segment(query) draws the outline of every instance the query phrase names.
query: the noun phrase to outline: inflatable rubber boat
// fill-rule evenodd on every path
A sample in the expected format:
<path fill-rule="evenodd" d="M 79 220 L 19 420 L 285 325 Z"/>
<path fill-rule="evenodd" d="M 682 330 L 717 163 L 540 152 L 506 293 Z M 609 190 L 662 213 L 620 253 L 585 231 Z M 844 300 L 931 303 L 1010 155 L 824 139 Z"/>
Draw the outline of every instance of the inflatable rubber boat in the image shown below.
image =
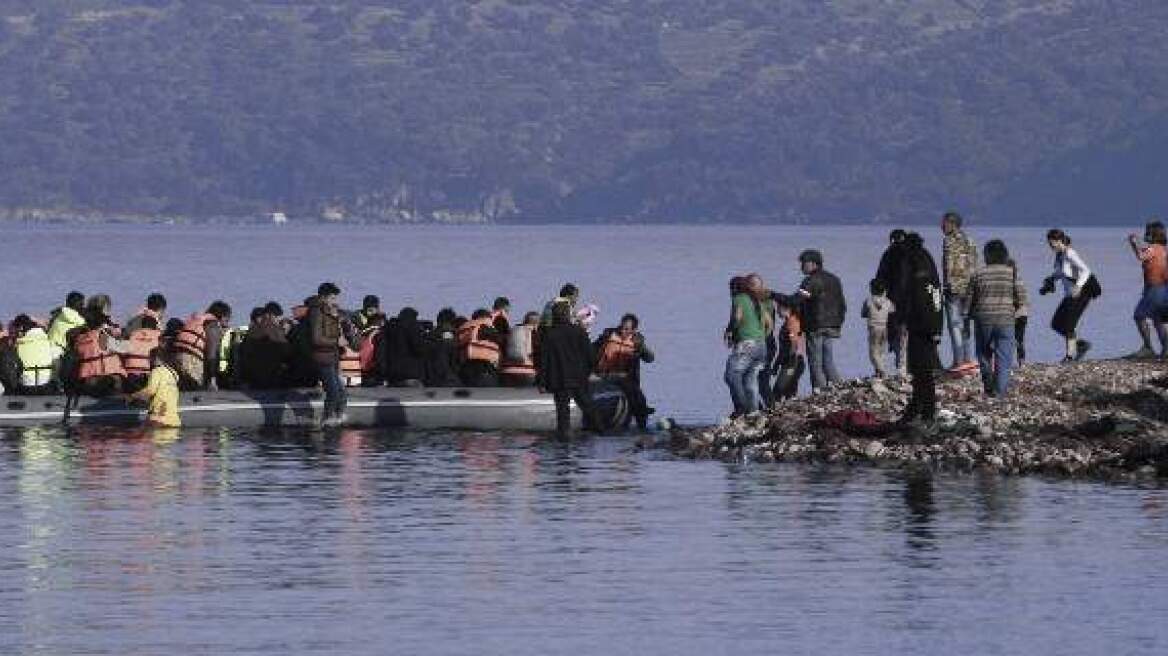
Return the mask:
<path fill-rule="evenodd" d="M 489 388 L 404 388 L 370 387 L 348 389 L 347 426 L 366 427 L 370 426 L 495 431 L 551 431 L 555 429 L 554 398 L 535 389 Z M 181 396 L 180 414 L 184 427 L 291 427 L 320 425 L 323 408 L 323 392 L 317 388 L 265 391 L 184 392 Z M 82 397 L 65 413 L 65 396 L 1 396 L 0 401 L 0 427 L 60 424 L 67 419 L 68 424 L 137 425 L 145 420 L 143 407 L 127 405 L 120 397 L 101 399 Z M 602 430 L 627 424 L 627 405 L 623 394 L 615 386 L 599 385 L 592 390 Z M 578 428 L 583 424 L 579 409 L 572 405 L 572 425 Z"/>

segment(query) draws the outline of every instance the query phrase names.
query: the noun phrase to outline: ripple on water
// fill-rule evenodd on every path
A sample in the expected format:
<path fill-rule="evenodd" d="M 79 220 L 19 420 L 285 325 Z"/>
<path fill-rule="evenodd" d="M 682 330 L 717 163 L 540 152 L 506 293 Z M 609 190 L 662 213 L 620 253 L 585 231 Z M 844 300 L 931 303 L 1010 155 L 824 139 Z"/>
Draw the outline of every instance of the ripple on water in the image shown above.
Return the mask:
<path fill-rule="evenodd" d="M 188 430 L 164 440 L 139 431 L 27 429 L 4 431 L 0 442 L 0 637 L 16 651 L 54 653 L 335 653 L 505 651 L 509 653 L 752 652 L 938 653 L 961 652 L 1157 653 L 1168 630 L 1147 618 L 1168 616 L 1168 492 L 1158 489 L 977 476 L 924 477 L 892 470 L 681 462 L 635 452 L 626 438 L 605 438 L 564 443 L 538 436 L 350 430 L 323 439 L 313 433 Z"/>

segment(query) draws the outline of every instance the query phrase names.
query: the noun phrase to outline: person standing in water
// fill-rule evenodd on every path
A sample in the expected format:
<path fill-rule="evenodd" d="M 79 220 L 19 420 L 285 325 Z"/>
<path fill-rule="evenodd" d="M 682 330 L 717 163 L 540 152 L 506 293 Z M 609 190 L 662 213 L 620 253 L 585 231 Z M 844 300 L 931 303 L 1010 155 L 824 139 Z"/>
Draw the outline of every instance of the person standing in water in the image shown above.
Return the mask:
<path fill-rule="evenodd" d="M 1092 346 L 1089 342 L 1078 337 L 1078 325 L 1088 305 L 1101 291 L 1090 269 L 1079 254 L 1071 245 L 1071 237 L 1058 228 L 1047 231 L 1047 242 L 1054 255 L 1054 273 L 1046 278 L 1039 294 L 1044 295 L 1054 291 L 1056 283 L 1061 282 L 1064 290 L 1064 297 L 1057 308 L 1051 322 L 1051 328 L 1065 339 L 1064 363 L 1082 359 Z"/>

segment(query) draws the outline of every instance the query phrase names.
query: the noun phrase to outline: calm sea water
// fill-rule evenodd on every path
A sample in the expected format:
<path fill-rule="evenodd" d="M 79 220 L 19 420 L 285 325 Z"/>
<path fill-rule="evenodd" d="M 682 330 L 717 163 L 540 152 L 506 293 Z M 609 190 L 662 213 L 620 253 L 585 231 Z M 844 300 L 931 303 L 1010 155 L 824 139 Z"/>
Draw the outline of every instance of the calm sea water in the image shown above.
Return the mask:
<path fill-rule="evenodd" d="M 872 653 L 1162 654 L 1168 637 L 1168 492 L 1158 489 L 975 476 L 915 477 L 891 470 L 680 462 L 630 450 L 628 439 L 614 436 L 563 444 L 535 435 L 421 434 L 353 430 L 325 439 L 307 433 L 187 430 L 173 436 L 94 430 L 25 429 L 0 432 L 0 647 L 4 653 L 329 653 Z M 685 421 L 712 421 L 726 411 L 719 337 L 726 318 L 725 281 L 732 273 L 757 269 L 778 290 L 798 284 L 795 256 L 803 247 L 821 247 L 857 306 L 885 241 L 885 230 L 839 228 L 263 229 L 114 228 L 110 229 L 6 228 L 0 316 L 50 310 L 70 288 L 113 294 L 119 316 L 156 288 L 168 293 L 174 313 L 187 313 L 220 296 L 244 312 L 270 297 L 291 306 L 324 279 L 336 279 L 353 301 L 376 292 L 390 308 L 409 303 L 429 315 L 445 303 L 466 311 L 506 293 L 520 310 L 538 307 L 563 281 L 574 280 L 612 322 L 624 311 L 636 311 L 661 360 L 645 370 L 649 397 L 662 412 Z M 1084 323 L 1100 354 L 1118 354 L 1134 346 L 1130 315 L 1140 276 L 1116 231 L 1078 230 L 1075 243 L 1099 272 L 1106 294 Z M 1034 287 L 1050 268 L 1040 229 L 991 231 L 1007 239 Z M 1061 348 L 1045 328 L 1055 300 L 1035 297 L 1031 350 L 1036 359 L 1055 358 Z M 862 327 L 854 311 L 838 357 L 849 375 L 865 373 Z"/>

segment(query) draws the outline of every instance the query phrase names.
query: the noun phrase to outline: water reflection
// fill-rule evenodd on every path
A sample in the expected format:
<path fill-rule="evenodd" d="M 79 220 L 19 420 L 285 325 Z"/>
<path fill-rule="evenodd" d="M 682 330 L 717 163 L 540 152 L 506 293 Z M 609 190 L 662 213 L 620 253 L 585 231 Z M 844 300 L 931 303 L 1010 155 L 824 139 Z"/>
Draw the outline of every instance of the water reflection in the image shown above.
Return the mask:
<path fill-rule="evenodd" d="M 736 650 L 770 652 L 777 643 L 793 651 L 867 652 L 891 642 L 900 653 L 929 653 L 949 639 L 970 653 L 1003 652 L 1014 646 L 1074 653 L 1076 644 L 1034 622 L 1015 621 L 1041 607 L 1107 636 L 1116 651 L 1139 652 L 1139 644 L 1116 636 L 1116 626 L 1145 641 L 1168 633 L 1145 619 L 1163 608 L 1168 537 L 1163 491 L 869 468 L 731 465 L 671 461 L 632 452 L 626 440 L 607 439 L 560 442 L 530 435 L 420 434 L 373 430 L 247 432 L 191 429 L 175 434 L 90 430 L 30 429 L 4 432 L 0 447 L 0 603 L 0 634 L 8 651 L 153 653 L 271 651 L 277 633 L 281 652 L 356 653 L 391 645 L 402 652 L 458 651 L 470 643 L 488 652 L 535 653 L 555 640 L 568 652 L 611 651 L 717 652 L 734 643 Z M 1115 613 L 1127 607 L 1142 609 L 1145 620 Z"/>

